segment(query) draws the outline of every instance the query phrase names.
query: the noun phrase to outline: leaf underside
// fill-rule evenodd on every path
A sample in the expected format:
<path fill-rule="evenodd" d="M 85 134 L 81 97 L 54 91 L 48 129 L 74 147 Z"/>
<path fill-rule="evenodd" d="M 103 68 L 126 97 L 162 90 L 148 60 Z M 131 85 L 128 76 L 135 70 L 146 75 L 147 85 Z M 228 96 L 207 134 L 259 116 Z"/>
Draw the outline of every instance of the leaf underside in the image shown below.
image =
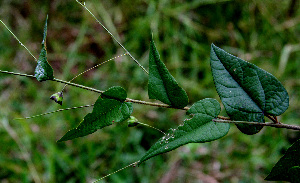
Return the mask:
<path fill-rule="evenodd" d="M 47 25 L 48 15 L 46 21 L 44 28 L 44 32 L 42 44 L 42 48 L 38 59 L 36 68 L 35 69 L 35 76 L 37 80 L 41 82 L 41 81 L 52 80 L 54 79 L 53 72 L 53 70 L 49 63 L 48 64 L 47 57 L 46 41 L 47 31 Z"/>
<path fill-rule="evenodd" d="M 287 92 L 280 82 L 271 74 L 260 68 L 252 64 L 230 54 L 212 44 L 211 49 L 211 67 L 215 85 L 218 93 L 229 117 L 233 120 L 244 121 L 251 121 L 264 123 L 264 115 L 278 116 L 285 112 L 289 105 L 289 97 Z M 237 126 L 243 133 L 251 135 L 260 131 L 263 126 L 258 126 L 243 124 L 237 124 Z"/>
<path fill-rule="evenodd" d="M 138 164 L 140 164 L 148 159 L 160 154 L 173 150 L 183 145 L 190 143 L 200 143 L 209 142 L 220 138 L 224 136 L 228 133 L 230 126 L 226 123 L 217 123 L 212 121 L 212 119 L 216 118 L 220 112 L 221 108 L 219 103 L 214 99 L 203 99 L 203 100 L 196 102 L 187 112 L 188 115 L 193 115 L 193 117 L 189 119 L 185 120 L 183 126 L 180 126 L 176 129 L 169 129 L 165 136 L 159 139 L 146 153 L 141 159 Z"/>
<path fill-rule="evenodd" d="M 179 86 L 177 82 L 174 78 L 170 73 L 163 62 L 160 59 L 160 57 L 153 40 L 152 39 L 150 44 L 149 63 L 149 73 L 148 94 L 150 99 L 156 99 L 164 103 L 172 106 L 176 108 L 181 108 L 185 107 L 188 103 L 188 97 L 185 91 Z"/>
<path fill-rule="evenodd" d="M 294 143 L 287 151 L 283 157 L 278 161 L 272 169 L 268 176 L 264 179 L 270 181 L 281 181 L 298 182 L 300 179 L 300 139 Z"/>
<path fill-rule="evenodd" d="M 120 87 L 111 87 L 106 93 L 105 97 L 99 96 L 94 106 L 92 113 L 87 114 L 77 128 L 75 128 L 67 132 L 58 142 L 69 140 L 87 135 L 93 133 L 99 129 L 109 126 L 113 124 L 113 122 L 121 122 L 129 118 L 133 110 L 132 103 L 128 102 L 124 102 L 127 96 L 125 90 Z M 122 102 L 120 96 L 116 95 L 113 99 L 107 98 L 108 96 L 112 97 L 114 93 L 119 93 L 124 99 L 124 91 L 125 93 L 125 98 Z"/>

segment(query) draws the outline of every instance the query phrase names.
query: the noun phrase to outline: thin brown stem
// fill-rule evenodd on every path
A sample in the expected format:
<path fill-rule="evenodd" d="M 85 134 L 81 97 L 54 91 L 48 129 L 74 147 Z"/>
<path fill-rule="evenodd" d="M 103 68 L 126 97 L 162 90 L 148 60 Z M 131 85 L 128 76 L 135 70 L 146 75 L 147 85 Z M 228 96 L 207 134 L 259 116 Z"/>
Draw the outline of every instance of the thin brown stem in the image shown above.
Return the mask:
<path fill-rule="evenodd" d="M 283 128 L 295 130 L 300 130 L 300 126 L 284 124 L 279 122 L 280 123 L 275 123 L 277 124 L 270 122 L 272 123 L 263 123 L 255 122 L 239 121 L 225 120 L 213 119 L 214 122 L 225 123 L 230 123 L 239 124 L 239 123 L 252 125 L 269 126 L 277 128 Z"/>

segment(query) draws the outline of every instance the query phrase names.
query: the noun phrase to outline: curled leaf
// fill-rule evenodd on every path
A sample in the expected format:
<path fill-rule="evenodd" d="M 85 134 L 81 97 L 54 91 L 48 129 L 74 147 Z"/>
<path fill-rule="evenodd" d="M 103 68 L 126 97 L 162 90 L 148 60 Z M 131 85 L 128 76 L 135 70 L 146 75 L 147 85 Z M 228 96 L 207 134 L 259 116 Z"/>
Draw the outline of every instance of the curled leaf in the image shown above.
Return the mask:
<path fill-rule="evenodd" d="M 46 41 L 47 31 L 47 25 L 48 15 L 46 21 L 44 28 L 44 32 L 42 44 L 42 48 L 38 59 L 36 68 L 35 69 L 35 76 L 39 82 L 40 81 L 53 80 L 54 78 L 53 74 L 53 70 L 49 63 L 48 64 L 47 57 Z"/>
<path fill-rule="evenodd" d="M 181 108 L 185 107 L 188 103 L 188 97 L 185 91 L 180 87 L 175 79 L 170 73 L 163 62 L 160 59 L 160 57 L 153 40 L 152 39 L 150 44 L 149 63 L 149 73 L 148 94 L 150 99 L 155 99 L 159 100 L 164 103 L 172 106 L 177 108 Z"/>

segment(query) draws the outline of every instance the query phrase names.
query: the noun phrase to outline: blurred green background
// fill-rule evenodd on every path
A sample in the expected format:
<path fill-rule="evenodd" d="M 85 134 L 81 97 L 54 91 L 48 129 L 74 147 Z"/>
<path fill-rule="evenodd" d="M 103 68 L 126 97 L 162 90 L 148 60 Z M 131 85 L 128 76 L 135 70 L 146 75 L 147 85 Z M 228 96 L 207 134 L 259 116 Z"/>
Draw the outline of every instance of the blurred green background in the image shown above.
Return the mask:
<path fill-rule="evenodd" d="M 185 1 L 181 0 L 143 1 L 132 0 L 116 1 L 102 1 L 90 0 L 85 3 L 97 17 L 136 58 L 148 69 L 149 43 L 152 33 L 162 59 L 172 74 L 187 92 L 190 99 L 190 105 L 199 100 L 209 97 L 219 99 L 214 87 L 209 61 L 211 42 L 237 56 L 257 65 L 276 76 L 286 88 L 290 97 L 290 108 L 279 118 L 283 123 L 300 125 L 300 2 L 296 0 L 277 1 L 269 0 L 203 0 Z M 98 99 L 98 94 L 69 86 L 64 93 L 64 100 L 62 108 L 48 98 L 62 89 L 63 84 L 52 82 L 39 82 L 30 78 L 0 74 L 0 178 L 1 182 L 91 182 L 140 159 L 153 143 L 163 135 L 157 131 L 143 126 L 128 128 L 126 122 L 113 125 L 88 136 L 70 141 L 59 143 L 55 142 L 70 129 L 76 127 L 86 114 L 93 110 L 89 108 L 67 111 L 28 120 L 14 120 L 14 118 L 30 116 L 63 108 L 92 104 Z M 151 159 L 139 167 L 126 169 L 107 178 L 102 182 L 159 182 L 163 183 L 176 182 L 202 182 L 206 183 L 225 182 L 261 182 L 290 145 L 300 137 L 299 132 L 285 129 L 265 128 L 257 135 L 249 136 L 240 133 L 233 124 L 228 135 L 216 141 L 203 144 L 190 144 L 163 155 Z M 38 57 L 40 51 L 45 18 L 49 14 L 47 43 L 49 63 L 53 66 L 55 78 L 70 80 L 78 73 L 124 52 L 88 13 L 74 0 L 57 1 L 53 0 L 35 1 L 1 0 L 0 5 L 0 19 L 6 23 L 26 46 Z M 123 56 L 79 77 L 74 82 L 102 90 L 118 85 L 126 89 L 130 98 L 149 101 L 147 94 L 147 75 L 127 56 Z M 28 53 L 11 35 L 4 27 L 0 24 L 0 69 L 33 75 L 36 63 Z M 151 107 L 134 104 L 133 116 L 143 122 L 164 130 L 178 126 L 186 117 L 184 111 Z M 223 109 L 222 114 L 226 115 Z"/>

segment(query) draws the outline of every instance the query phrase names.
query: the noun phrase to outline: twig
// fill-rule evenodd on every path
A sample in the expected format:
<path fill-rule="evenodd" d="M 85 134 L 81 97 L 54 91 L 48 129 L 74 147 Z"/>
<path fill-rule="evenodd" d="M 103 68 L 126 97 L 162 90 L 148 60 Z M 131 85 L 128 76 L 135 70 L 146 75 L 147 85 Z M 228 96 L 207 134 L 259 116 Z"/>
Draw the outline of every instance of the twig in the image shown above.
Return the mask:
<path fill-rule="evenodd" d="M 26 74 L 18 73 L 13 72 L 5 71 L 0 70 L 1 73 L 10 74 L 19 76 L 23 76 L 32 78 L 36 78 L 35 77 L 34 75 L 30 75 Z"/>
<path fill-rule="evenodd" d="M 77 0 L 75 1 L 78 3 L 88 11 L 92 16 L 108 33 L 125 51 L 136 63 L 145 73 L 149 74 L 147 70 L 136 60 L 124 46 L 119 42 L 107 28 L 98 20 L 95 16 L 86 6 L 84 2 L 83 3 Z"/>
<path fill-rule="evenodd" d="M 97 66 L 94 66 L 84 71 L 72 78 L 69 82 L 73 81 L 75 79 L 81 75 L 91 70 L 104 64 L 115 59 L 119 58 L 123 56 L 128 55 L 128 53 L 127 53 L 120 55 L 112 58 L 101 63 L 96 65 Z M 68 84 L 65 84 L 61 91 L 62 93 L 63 91 Z"/>
<path fill-rule="evenodd" d="M 295 130 L 300 130 L 300 126 L 284 124 L 279 122 L 277 123 L 263 123 L 255 122 L 239 121 L 225 120 L 213 119 L 214 122 L 225 123 L 230 123 L 239 124 L 239 123 L 252 125 L 269 126 L 277 128 L 283 128 Z"/>
<path fill-rule="evenodd" d="M 137 121 L 136 123 L 143 125 L 147 127 L 153 128 L 154 129 L 164 134 L 165 135 L 167 134 L 165 133 L 161 130 L 157 128 L 147 124 Z"/>
<path fill-rule="evenodd" d="M 127 168 L 133 166 L 131 167 L 135 167 L 139 162 L 139 161 L 132 163 L 118 170 L 103 177 L 93 182 L 94 183 L 99 182 L 97 181 L 104 180 L 102 179 L 109 177 L 107 176 L 111 176 L 111 175 L 121 171 Z"/>
<path fill-rule="evenodd" d="M 215 122 L 232 123 L 244 123 L 249 124 L 266 126 L 270 126 L 278 128 L 284 128 L 296 130 L 300 130 L 300 126 L 293 125 L 289 125 L 278 122 L 277 119 L 267 115 L 266 116 L 271 119 L 274 123 L 260 123 L 256 122 L 236 121 L 231 121 L 230 118 L 222 116 L 218 116 L 218 118 L 221 120 L 214 119 Z M 178 109 L 166 104 L 155 103 L 138 100 L 127 98 L 126 98 L 125 102 L 130 102 L 140 104 L 152 106 L 157 107 L 165 108 L 169 108 Z M 105 91 L 97 90 L 97 89 L 74 83 L 73 83 L 55 78 L 51 81 L 54 81 L 70 85 L 84 89 L 98 93 L 102 93 Z M 8 74 L 16 75 L 20 76 L 24 76 L 28 77 L 35 78 L 35 76 L 26 74 L 17 73 L 6 71 L 4 71 L 0 70 L 0 72 Z M 181 108 L 181 110 L 186 110 L 186 111 L 190 109 L 189 107 L 183 107 L 185 108 Z"/>
<path fill-rule="evenodd" d="M 43 116 L 46 115 L 51 114 L 62 111 L 70 110 L 74 109 L 78 109 L 88 107 L 94 106 L 94 104 L 90 104 L 92 105 L 87 105 L 76 107 L 67 108 L 63 109 L 59 109 L 55 111 L 48 112 L 46 113 L 40 114 L 33 116 L 22 118 L 15 118 L 15 120 L 30 119 L 37 117 Z"/>
<path fill-rule="evenodd" d="M 35 60 L 36 62 L 37 60 L 37 59 L 30 51 L 17 37 L 8 27 L 9 26 L 5 26 L 7 25 L 1 20 L 0 21 L 5 27 L 13 36 L 19 43 L 20 45 L 24 47 Z"/>

